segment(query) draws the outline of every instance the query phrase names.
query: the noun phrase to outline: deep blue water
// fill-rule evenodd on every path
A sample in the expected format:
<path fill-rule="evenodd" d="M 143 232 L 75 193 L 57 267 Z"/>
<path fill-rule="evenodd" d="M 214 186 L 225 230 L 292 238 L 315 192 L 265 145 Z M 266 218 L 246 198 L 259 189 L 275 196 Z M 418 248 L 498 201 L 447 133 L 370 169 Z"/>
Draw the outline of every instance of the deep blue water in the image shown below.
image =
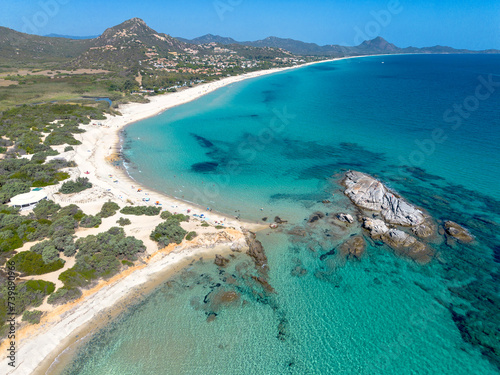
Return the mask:
<path fill-rule="evenodd" d="M 240 254 L 225 271 L 208 262 L 195 263 L 95 337 L 81 352 L 67 373 L 80 374 L 178 373 L 201 374 L 496 374 L 500 372 L 499 224 L 500 214 L 500 55 L 410 55 L 359 58 L 315 65 L 235 84 L 127 128 L 124 150 L 132 177 L 160 191 L 251 220 L 277 216 L 290 220 L 282 232 L 258 233 L 269 259 L 269 281 L 277 293 L 266 293 L 250 276 L 256 272 L 249 258 Z M 431 244 L 438 256 L 425 266 L 394 255 L 391 250 L 366 238 L 367 254 L 359 261 L 346 261 L 335 255 L 325 255 L 354 233 L 361 233 L 359 226 L 346 230 L 323 223 L 311 225 L 305 221 L 312 212 L 355 212 L 337 182 L 346 169 L 356 169 L 376 176 L 415 204 L 427 210 L 437 221 L 454 220 L 468 228 L 477 239 L 470 245 L 447 242 L 439 235 Z M 239 292 L 240 301 L 231 307 L 213 306 L 213 295 L 222 289 Z M 211 312 L 218 313 L 215 321 L 207 324 L 206 319 Z M 292 228 L 304 230 L 305 237 L 289 233 Z M 323 199 L 332 200 L 332 205 L 324 206 Z M 296 269 L 307 271 L 299 276 Z"/>

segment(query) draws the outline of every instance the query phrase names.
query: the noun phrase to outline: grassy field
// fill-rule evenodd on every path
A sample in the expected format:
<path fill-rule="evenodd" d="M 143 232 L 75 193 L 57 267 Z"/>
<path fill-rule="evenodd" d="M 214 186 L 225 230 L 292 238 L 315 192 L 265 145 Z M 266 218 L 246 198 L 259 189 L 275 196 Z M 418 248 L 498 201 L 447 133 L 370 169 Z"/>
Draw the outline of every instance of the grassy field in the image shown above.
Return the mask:
<path fill-rule="evenodd" d="M 114 101 L 123 99 L 125 95 L 121 92 L 110 90 L 110 84 L 121 85 L 125 79 L 116 74 L 103 73 L 87 74 L 71 74 L 55 71 L 51 74 L 27 75 L 9 75 L 2 78 L 3 82 L 0 86 L 0 111 L 22 104 L 29 104 L 72 100 L 82 98 L 82 96 L 110 97 Z M 14 83 L 14 85 L 7 86 L 7 83 Z"/>

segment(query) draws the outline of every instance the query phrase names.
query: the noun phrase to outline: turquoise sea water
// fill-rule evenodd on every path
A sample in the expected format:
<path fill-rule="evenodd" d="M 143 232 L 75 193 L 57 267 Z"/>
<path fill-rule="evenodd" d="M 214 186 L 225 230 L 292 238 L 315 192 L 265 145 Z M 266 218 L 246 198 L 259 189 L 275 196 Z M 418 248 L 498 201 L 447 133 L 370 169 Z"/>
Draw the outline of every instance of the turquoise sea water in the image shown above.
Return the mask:
<path fill-rule="evenodd" d="M 268 293 L 250 276 L 259 274 L 250 259 L 241 253 L 223 270 L 210 262 L 198 261 L 99 333 L 80 352 L 66 373 L 75 374 L 484 374 L 500 374 L 499 262 L 500 176 L 500 55 L 410 55 L 359 58 L 315 65 L 236 84 L 126 128 L 124 151 L 132 177 L 156 189 L 248 220 L 279 217 L 290 221 L 281 231 L 258 233 L 269 259 L 269 281 L 276 293 Z M 343 260 L 334 250 L 353 233 L 360 233 L 359 226 L 347 229 L 325 222 L 309 224 L 306 219 L 316 210 L 324 213 L 355 212 L 337 184 L 342 173 L 349 168 L 375 175 L 415 204 L 427 210 L 437 220 L 454 220 L 470 229 L 477 239 L 470 246 L 447 242 L 439 235 L 431 242 L 438 255 L 430 264 L 422 265 L 395 256 L 389 249 L 366 238 L 368 248 L 362 260 Z M 229 305 L 217 303 L 217 296 L 224 291 L 235 291 L 240 298 Z M 215 313 L 216 321 L 206 322 Z"/>

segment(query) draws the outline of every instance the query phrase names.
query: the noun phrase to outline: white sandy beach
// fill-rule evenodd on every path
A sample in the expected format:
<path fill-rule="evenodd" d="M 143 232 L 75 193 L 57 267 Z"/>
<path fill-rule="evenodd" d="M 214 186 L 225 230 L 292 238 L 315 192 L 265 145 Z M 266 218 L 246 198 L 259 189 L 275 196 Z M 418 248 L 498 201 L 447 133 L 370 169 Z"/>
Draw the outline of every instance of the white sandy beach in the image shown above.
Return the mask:
<path fill-rule="evenodd" d="M 200 227 L 201 221 L 196 219 L 182 225 L 187 230 L 195 230 L 200 234 L 194 241 L 158 253 L 156 243 L 149 239 L 150 231 L 162 221 L 159 217 L 127 216 L 133 223 L 124 228 L 127 235 L 133 235 L 145 243 L 149 257 L 144 264 L 134 267 L 89 290 L 76 302 L 54 308 L 46 303 L 37 309 L 47 312 L 39 325 L 18 327 L 16 335 L 16 368 L 10 367 L 4 354 L 0 363 L 0 372 L 7 374 L 30 374 L 36 372 L 44 373 L 48 366 L 46 362 L 54 358 L 66 348 L 77 331 L 100 317 L 113 306 L 131 294 L 132 290 L 154 279 L 159 273 L 174 269 L 186 260 L 208 251 L 213 255 L 233 246 L 244 247 L 242 228 L 257 230 L 264 226 L 236 220 L 232 217 L 213 212 L 162 194 L 139 184 L 128 176 L 125 171 L 110 164 L 108 159 L 117 153 L 120 129 L 132 123 L 156 115 L 172 107 L 186 103 L 225 86 L 248 79 L 302 66 L 254 72 L 200 85 L 180 92 L 151 97 L 148 104 L 131 103 L 120 107 L 121 116 L 109 116 L 107 120 L 93 121 L 94 125 L 84 125 L 86 132 L 76 136 L 83 143 L 71 151 L 57 155 L 76 162 L 78 166 L 69 170 L 71 178 L 88 177 L 94 187 L 79 193 L 67 196 L 56 193 L 60 187 L 56 186 L 46 188 L 49 198 L 62 205 L 77 204 L 86 214 L 96 214 L 104 202 L 110 200 L 118 203 L 122 208 L 127 202 L 137 205 L 152 205 L 159 200 L 163 208 L 173 213 L 206 214 L 208 223 L 235 228 L 219 231 L 211 227 Z M 77 237 L 103 232 L 116 224 L 116 220 L 123 215 L 118 214 L 105 220 L 99 228 L 85 229 L 77 231 Z M 57 278 L 60 273 L 71 266 L 71 261 L 63 269 L 48 275 L 29 277 L 53 281 L 59 287 L 61 283 Z M 6 340 L 0 347 L 1 352 L 6 353 L 8 346 Z M 28 250 L 34 243 L 24 245 L 23 250 Z M 142 198 L 150 198 L 150 202 L 144 202 Z M 59 146 L 61 152 L 65 146 Z"/>

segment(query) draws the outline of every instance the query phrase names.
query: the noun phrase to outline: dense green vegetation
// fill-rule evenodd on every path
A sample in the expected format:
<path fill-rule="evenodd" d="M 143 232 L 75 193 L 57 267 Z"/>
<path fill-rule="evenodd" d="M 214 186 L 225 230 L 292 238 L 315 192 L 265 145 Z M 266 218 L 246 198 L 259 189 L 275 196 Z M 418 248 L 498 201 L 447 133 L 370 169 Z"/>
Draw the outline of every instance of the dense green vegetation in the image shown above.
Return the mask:
<path fill-rule="evenodd" d="M 126 206 L 120 210 L 120 214 L 121 213 L 125 215 L 136 215 L 141 216 L 139 215 L 155 216 L 159 214 L 161 210 L 161 207 L 147 206 Z"/>
<path fill-rule="evenodd" d="M 0 243 L 0 252 L 8 252 L 16 249 L 22 246 L 26 242 L 40 240 L 49 237 L 51 241 L 45 241 L 35 245 L 30 250 L 44 256 L 45 261 L 51 259 L 51 254 L 55 255 L 54 246 L 58 251 L 71 252 L 73 243 L 72 236 L 79 225 L 79 222 L 84 216 L 83 212 L 75 205 L 70 205 L 62 208 L 58 205 L 51 201 L 43 201 L 38 204 L 33 213 L 28 216 L 22 216 L 18 215 L 18 211 L 7 206 L 0 205 Z"/>
<path fill-rule="evenodd" d="M 186 215 L 179 214 L 169 216 L 165 222 L 159 224 L 151 233 L 150 238 L 158 243 L 158 247 L 161 248 L 165 247 L 171 243 L 175 243 L 180 244 L 187 234 L 188 232 L 183 229 L 180 225 L 180 221 L 187 221 L 186 218 L 189 219 Z"/>
<path fill-rule="evenodd" d="M 116 213 L 120 208 L 118 204 L 114 202 L 105 202 L 102 207 L 99 213 L 98 214 L 101 218 L 105 218 L 110 217 L 116 214 Z"/>
<path fill-rule="evenodd" d="M 15 314 L 20 315 L 29 308 L 40 306 L 43 302 L 44 298 L 54 292 L 55 288 L 55 284 L 53 283 L 41 280 L 31 280 L 19 283 L 13 288 L 12 292 L 15 293 Z M 0 334 L 5 334 L 5 327 L 4 325 L 6 321 L 8 312 L 10 314 L 9 308 L 7 303 L 9 294 L 9 287 L 7 281 L 4 279 L 0 285 Z"/>
<path fill-rule="evenodd" d="M 63 268 L 64 264 L 63 260 L 57 258 L 58 251 L 53 247 L 56 254 L 53 261 L 49 263 L 46 263 L 45 260 L 50 260 L 39 254 L 31 251 L 27 251 L 21 252 L 17 254 L 9 260 L 16 262 L 15 263 L 16 267 L 16 271 L 18 271 L 23 275 L 39 275 L 52 272 L 57 270 Z"/>
<path fill-rule="evenodd" d="M 80 226 L 86 228 L 97 228 L 102 222 L 101 218 L 98 216 L 86 215 L 81 219 L 80 224 Z"/>
<path fill-rule="evenodd" d="M 59 278 L 64 283 L 66 288 L 82 287 L 88 285 L 91 281 L 102 277 L 109 278 L 118 272 L 120 268 L 120 260 L 124 260 L 133 261 L 137 259 L 137 254 L 145 251 L 145 247 L 142 241 L 138 240 L 133 237 L 126 237 L 123 228 L 113 227 L 106 232 L 81 238 L 76 241 L 76 246 L 78 250 L 75 266 L 63 272 Z"/>
<path fill-rule="evenodd" d="M 63 183 L 59 191 L 64 194 L 68 194 L 77 193 L 90 188 L 92 187 L 92 183 L 89 182 L 88 178 L 84 177 L 79 177 L 74 181 L 68 181 Z"/>
<path fill-rule="evenodd" d="M 168 219 L 171 215 L 172 217 L 172 213 L 168 211 L 162 211 L 160 215 L 161 219 L 165 220 Z"/>
<path fill-rule="evenodd" d="M 175 221 L 180 222 L 184 221 L 188 222 L 190 218 L 188 215 L 180 214 L 177 214 L 167 217 L 168 222 L 169 221 Z"/>

